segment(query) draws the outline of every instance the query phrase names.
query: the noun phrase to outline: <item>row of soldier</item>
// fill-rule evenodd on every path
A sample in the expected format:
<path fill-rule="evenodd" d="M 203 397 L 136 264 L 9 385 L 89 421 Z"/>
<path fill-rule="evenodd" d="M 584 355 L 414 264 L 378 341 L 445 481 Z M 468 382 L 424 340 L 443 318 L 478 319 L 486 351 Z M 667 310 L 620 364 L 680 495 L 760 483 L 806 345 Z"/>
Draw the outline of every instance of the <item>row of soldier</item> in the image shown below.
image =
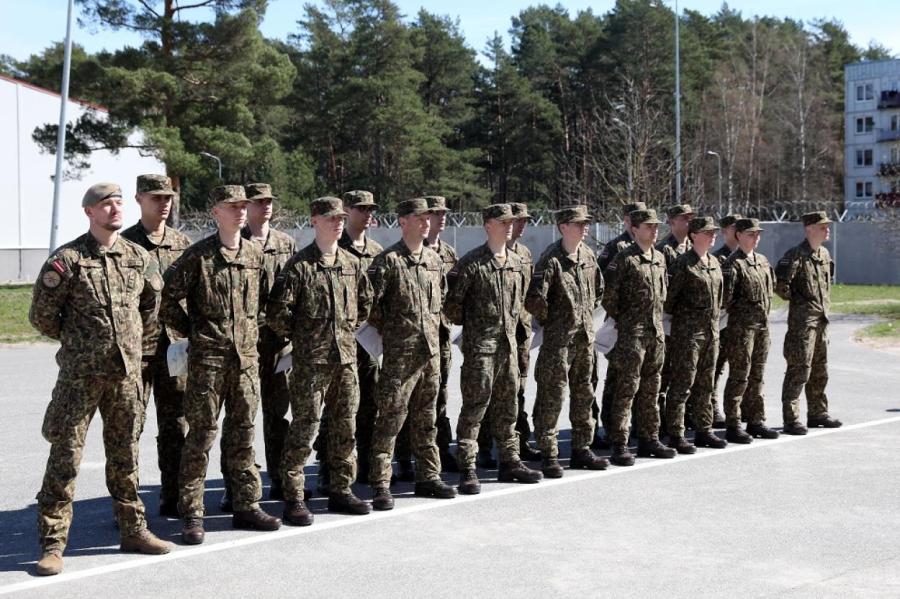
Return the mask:
<path fill-rule="evenodd" d="M 530 483 L 563 476 L 558 447 L 558 420 L 568 387 L 572 440 L 569 467 L 596 470 L 635 463 L 628 444 L 632 411 L 638 457 L 671 458 L 680 453 L 779 435 L 765 425 L 762 395 L 763 369 L 769 344 L 768 313 L 773 290 L 791 301 L 785 352 L 788 364 L 783 393 L 785 433 L 805 434 L 799 419 L 799 395 L 806 384 L 810 426 L 841 426 L 827 413 L 826 326 L 832 263 L 824 247 L 829 221 L 820 212 L 803 216 L 807 239 L 781 259 L 775 273 L 756 249 L 761 229 L 755 219 L 725 218 L 727 252 L 710 253 L 718 227 L 685 205 L 668 210 L 670 236 L 656 247 L 659 219 L 641 203 L 625 205 L 625 231 L 596 257 L 584 242 L 592 218 L 584 205 L 564 208 L 555 213 L 560 236 L 533 265 L 530 251 L 519 240 L 529 218 L 525 204 L 495 204 L 483 209 L 486 242 L 458 260 L 452 247 L 440 239 L 448 207 L 439 195 L 404 201 L 397 208 L 402 239 L 385 250 L 366 234 L 377 206 L 371 192 L 354 191 L 310 203 L 315 241 L 298 252 L 291 237 L 270 227 L 274 197 L 268 184 L 220 186 L 209 197 L 217 232 L 196 243 L 166 224 L 175 192 L 165 176 L 143 174 L 136 183 L 142 220 L 121 233 L 123 197 L 118 184 L 92 185 L 81 201 L 90 224 L 88 233 L 52 252 L 35 285 L 30 320 L 41 333 L 60 341 L 59 375 L 41 432 L 52 446 L 38 500 L 39 574 L 60 573 L 71 520 L 74 487 L 88 425 L 98 409 L 103 419 L 108 485 L 125 552 L 166 553 L 172 546 L 150 533 L 138 491 L 138 444 L 152 390 L 157 416 L 161 515 L 183 518 L 182 540 L 189 545 L 204 542 L 204 482 L 222 411 L 221 466 L 226 490 L 222 503 L 237 529 L 276 530 L 283 522 L 261 509 L 262 484 L 253 449 L 255 415 L 261 402 L 270 499 L 284 500 L 283 521 L 299 526 L 313 524 L 303 472 L 315 444 L 321 464 L 318 485 L 328 496 L 328 511 L 353 514 L 394 508 L 392 458 L 398 457 L 398 479 L 415 481 L 416 496 L 445 498 L 481 492 L 477 466 L 498 468 L 499 481 Z M 453 324 L 462 326 L 461 405 L 455 457 L 446 405 Z M 617 330 L 600 405 L 594 400 L 598 374 L 593 318 L 601 304 Z M 726 440 L 712 433 L 717 354 L 730 361 L 724 400 Z M 535 363 L 534 450 L 524 401 L 534 320 L 544 337 Z M 187 376 L 170 376 L 166 358 L 170 345 L 181 338 L 190 341 Z M 381 364 L 355 340 L 362 323 L 377 330 L 384 348 Z M 373 488 L 371 504 L 353 494 L 354 479 Z M 692 444 L 685 435 L 685 406 L 697 431 Z M 460 472 L 457 489 L 441 480 L 441 471 Z M 721 309 L 730 314 L 719 351 Z M 671 335 L 664 333 L 664 313 L 671 315 Z M 591 450 L 611 446 L 610 460 Z M 289 354 L 292 370 L 275 367 Z M 490 455 L 496 442 L 499 464 Z"/>

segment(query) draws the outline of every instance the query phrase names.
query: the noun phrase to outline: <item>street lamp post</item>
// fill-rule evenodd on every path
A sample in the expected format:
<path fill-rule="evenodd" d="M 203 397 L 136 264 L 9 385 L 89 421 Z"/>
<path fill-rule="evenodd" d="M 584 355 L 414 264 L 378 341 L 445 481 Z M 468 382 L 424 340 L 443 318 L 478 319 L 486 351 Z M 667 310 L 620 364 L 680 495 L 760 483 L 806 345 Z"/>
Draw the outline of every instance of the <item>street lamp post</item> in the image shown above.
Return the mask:
<path fill-rule="evenodd" d="M 222 173 L 222 162 L 219 157 L 207 152 L 200 152 L 199 154 L 206 157 L 210 158 L 216 161 L 218 169 L 218 174 L 219 182 L 223 184 Z"/>
<path fill-rule="evenodd" d="M 60 99 L 60 113 L 57 140 L 57 147 L 54 182 L 54 189 L 51 220 L 50 242 L 49 251 L 53 252 L 58 246 L 58 235 L 60 204 L 60 196 L 63 180 L 63 167 L 66 133 L 66 110 L 68 101 L 72 40 L 72 23 L 74 8 L 74 0 L 68 1 L 66 37 L 64 48 L 64 57 Z"/>
<path fill-rule="evenodd" d="M 674 94 L 675 98 L 675 186 L 676 204 L 681 205 L 682 188 L 682 168 L 681 145 L 681 111 L 680 64 L 680 38 L 678 1 L 675 0 L 675 72 L 675 90 Z"/>
<path fill-rule="evenodd" d="M 718 178 L 718 204 L 720 215 L 723 209 L 722 186 L 722 174 L 721 157 L 719 153 L 714 151 L 708 150 L 706 155 L 715 156 L 717 160 Z M 728 215 L 732 213 L 730 202 L 729 203 Z"/>

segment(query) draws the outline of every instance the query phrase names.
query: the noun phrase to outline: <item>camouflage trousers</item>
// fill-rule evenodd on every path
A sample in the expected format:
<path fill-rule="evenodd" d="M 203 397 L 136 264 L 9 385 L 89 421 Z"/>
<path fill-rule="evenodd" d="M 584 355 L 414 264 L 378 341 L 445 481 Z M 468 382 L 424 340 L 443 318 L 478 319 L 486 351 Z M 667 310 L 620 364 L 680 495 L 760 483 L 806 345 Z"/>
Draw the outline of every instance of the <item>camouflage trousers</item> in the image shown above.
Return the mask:
<path fill-rule="evenodd" d="M 615 400 L 617 383 L 618 379 L 616 373 L 614 365 L 615 359 L 615 347 L 611 351 L 606 354 L 607 366 L 601 397 L 601 401 L 599 413 L 599 420 L 607 437 L 610 437 L 612 429 L 616 424 L 613 419 L 613 407 Z"/>
<path fill-rule="evenodd" d="M 376 392 L 377 412 L 373 431 L 369 478 L 371 486 L 388 485 L 392 474 L 392 459 L 398 434 L 409 415 L 412 452 L 417 462 L 416 481 L 437 480 L 440 475 L 439 453 L 436 442 L 435 407 L 439 381 L 440 355 L 402 354 L 385 352 Z"/>
<path fill-rule="evenodd" d="M 144 506 L 138 494 L 138 445 L 145 412 L 140 379 L 136 375 L 123 378 L 104 376 L 89 376 L 61 371 L 43 420 L 42 435 L 51 445 L 42 485 L 37 497 L 37 525 L 40 543 L 44 550 L 65 550 L 72 520 L 75 483 L 79 470 L 88 429 L 95 412 L 99 410 L 103 423 L 103 440 L 106 458 L 106 484 L 113 501 L 113 507 L 122 537 L 129 536 L 147 527 Z"/>
<path fill-rule="evenodd" d="M 517 350 L 517 358 L 519 375 L 517 397 L 517 415 L 515 428 L 518 433 L 520 445 L 530 440 L 532 432 L 525 406 L 526 396 L 525 392 L 527 384 L 530 361 L 531 336 L 518 343 Z M 478 436 L 478 442 L 479 450 L 486 453 L 490 452 L 493 446 L 493 427 L 491 419 L 491 408 L 489 407 L 482 422 Z"/>
<path fill-rule="evenodd" d="M 671 335 L 671 348 L 667 348 L 667 356 L 671 357 L 670 385 L 666 397 L 666 410 L 667 430 L 670 437 L 685 437 L 685 417 L 686 405 L 689 401 L 696 431 L 709 432 L 713 423 L 713 413 L 711 400 L 719 341 L 717 329 L 711 327 L 705 330 Z"/>
<path fill-rule="evenodd" d="M 200 516 L 204 514 L 203 496 L 210 449 L 214 443 L 218 430 L 218 420 L 223 407 L 225 412 L 222 434 L 222 445 L 227 483 L 232 493 L 234 509 L 240 511 L 256 509 L 261 495 L 262 485 L 253 447 L 255 432 L 254 422 L 259 402 L 258 370 L 255 365 L 241 370 L 238 358 L 225 358 L 217 363 L 190 360 L 184 404 L 185 415 L 189 428 L 181 458 L 179 510 L 183 516 Z"/>
<path fill-rule="evenodd" d="M 658 410 L 661 415 L 662 421 L 662 428 L 665 429 L 667 420 L 666 415 L 668 413 L 667 404 L 667 396 L 671 382 L 672 370 L 671 361 L 672 363 L 672 351 L 673 341 L 671 336 L 666 335 L 664 338 L 664 358 L 660 381 L 660 386 L 658 394 Z"/>
<path fill-rule="evenodd" d="M 440 380 L 436 404 L 436 442 L 440 452 L 448 452 L 453 438 L 452 429 L 447 412 L 447 401 L 448 395 L 447 386 L 452 359 L 452 351 L 449 332 L 445 334 L 442 327 L 440 346 Z M 404 460 L 410 460 L 412 456 L 410 425 L 408 420 L 401 429 L 397 439 L 395 451 L 397 459 Z"/>
<path fill-rule="evenodd" d="M 727 328 L 729 335 L 721 344 L 729 364 L 729 374 L 725 387 L 723 398 L 727 426 L 732 427 L 739 426 L 744 414 L 748 424 L 762 424 L 765 420 L 763 386 L 764 370 L 770 346 L 770 330 L 764 326 L 732 326 Z"/>
<path fill-rule="evenodd" d="M 726 327 L 719 332 L 719 351 L 716 363 L 714 376 L 713 393 L 711 399 L 714 413 L 718 404 L 718 387 L 727 362 L 730 369 L 730 353 L 727 348 L 730 340 L 735 334 L 736 328 Z"/>
<path fill-rule="evenodd" d="M 152 393 L 155 406 L 158 434 L 157 439 L 157 456 L 161 479 L 160 496 L 161 503 L 177 505 L 179 493 L 178 481 L 181 455 L 187 430 L 187 423 L 184 416 L 183 402 L 186 376 L 170 377 L 166 357 L 166 350 L 169 344 L 160 340 L 160 349 L 155 356 L 146 356 L 142 363 L 143 398 L 146 407 Z"/>
<path fill-rule="evenodd" d="M 535 432 L 539 448 L 545 457 L 558 458 L 558 420 L 562 406 L 564 393 L 568 384 L 570 400 L 569 412 L 572 429 L 572 450 L 587 449 L 591 443 L 595 424 L 591 412 L 591 405 L 594 398 L 591 382 L 594 354 L 590 340 L 583 333 L 571 340 L 567 346 L 557 347 L 541 346 L 535 368 L 537 391 L 534 412 Z"/>
<path fill-rule="evenodd" d="M 638 438 L 646 440 L 658 439 L 660 416 L 657 400 L 665 354 L 664 338 L 650 333 L 623 330 L 619 332 L 617 342 L 610 354 L 610 361 L 608 373 L 612 370 L 614 385 L 609 392 L 611 396 L 608 417 L 609 426 L 607 433 L 612 444 L 619 445 L 626 445 L 629 437 L 629 421 L 634 413 L 634 424 Z"/>
<path fill-rule="evenodd" d="M 457 428 L 458 447 L 457 460 L 461 470 L 474 469 L 479 448 L 478 440 L 483 421 L 488 419 L 492 435 L 497 444 L 501 462 L 515 462 L 519 460 L 519 438 L 515 429 L 518 409 L 517 393 L 519 380 L 518 359 L 506 343 L 493 354 L 473 353 L 465 355 L 461 370 L 460 381 L 462 396 L 462 405 Z M 489 410 L 489 419 L 484 418 Z"/>
<path fill-rule="evenodd" d="M 814 418 L 828 415 L 828 401 L 825 391 L 828 380 L 827 353 L 828 340 L 827 333 L 827 322 L 823 319 L 811 322 L 795 322 L 790 319 L 784 343 L 784 354 L 787 364 L 782 390 L 782 404 L 784 423 L 788 424 L 800 421 L 800 393 L 805 389 L 807 401 L 807 418 Z"/>
<path fill-rule="evenodd" d="M 355 477 L 356 465 L 355 443 L 356 417 L 359 404 L 359 385 L 355 363 L 343 364 L 311 364 L 295 356 L 291 380 L 291 405 L 292 419 L 281 458 L 281 476 L 284 486 L 284 496 L 287 501 L 299 501 L 303 499 L 305 481 L 304 468 L 312 450 L 312 445 L 319 431 L 319 426 L 323 411 L 327 414 L 329 426 L 326 437 L 322 440 L 327 446 L 327 461 L 330 472 L 330 491 L 336 493 L 348 493 Z"/>

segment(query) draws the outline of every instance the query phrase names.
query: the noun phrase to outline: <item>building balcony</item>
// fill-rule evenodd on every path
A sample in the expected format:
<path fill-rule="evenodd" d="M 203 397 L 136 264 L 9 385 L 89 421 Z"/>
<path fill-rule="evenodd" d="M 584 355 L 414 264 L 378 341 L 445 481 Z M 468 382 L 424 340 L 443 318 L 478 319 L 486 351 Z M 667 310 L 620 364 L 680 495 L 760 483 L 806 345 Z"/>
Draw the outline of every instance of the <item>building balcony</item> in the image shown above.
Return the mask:
<path fill-rule="evenodd" d="M 895 141 L 900 140 L 900 130 L 879 129 L 877 133 L 877 142 L 891 142 Z"/>
<path fill-rule="evenodd" d="M 895 178 L 900 177 L 900 163 L 882 163 L 879 168 L 878 172 L 878 176 L 882 177 L 891 178 Z"/>
<path fill-rule="evenodd" d="M 885 109 L 900 108 L 900 92 L 892 90 L 890 91 L 882 91 L 877 107 L 879 109 Z"/>

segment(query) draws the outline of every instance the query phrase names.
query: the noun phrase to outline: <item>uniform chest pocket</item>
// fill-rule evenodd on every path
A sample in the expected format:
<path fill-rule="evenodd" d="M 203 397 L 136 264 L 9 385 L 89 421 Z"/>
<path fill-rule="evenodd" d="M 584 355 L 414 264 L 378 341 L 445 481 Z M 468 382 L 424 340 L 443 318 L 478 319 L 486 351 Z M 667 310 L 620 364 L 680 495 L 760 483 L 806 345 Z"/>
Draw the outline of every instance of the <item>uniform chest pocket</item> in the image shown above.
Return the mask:
<path fill-rule="evenodd" d="M 345 317 L 349 320 L 355 320 L 357 313 L 357 288 L 356 281 L 357 274 L 355 270 L 351 268 L 344 268 L 340 271 L 339 281 L 344 301 Z"/>
<path fill-rule="evenodd" d="M 122 305 L 129 304 L 136 300 L 143 289 L 143 281 L 144 263 L 139 260 L 123 260 L 120 265 L 122 274 L 124 281 L 124 287 L 125 293 L 122 294 Z"/>
<path fill-rule="evenodd" d="M 332 296 L 330 286 L 327 278 L 327 274 L 323 272 L 318 276 L 311 279 L 306 282 L 305 288 L 301 289 L 301 298 L 299 304 L 299 311 L 301 316 L 311 319 L 325 319 L 329 317 L 332 312 Z"/>
<path fill-rule="evenodd" d="M 687 289 L 690 305 L 696 308 L 703 309 L 711 308 L 711 296 L 714 292 L 712 288 L 713 284 L 710 273 L 702 270 L 695 272 L 690 272 L 689 277 L 689 282 Z"/>
<path fill-rule="evenodd" d="M 197 302 L 201 312 L 206 316 L 213 319 L 223 319 L 230 313 L 230 295 L 229 291 L 230 285 L 229 281 L 230 275 L 228 268 L 211 268 L 203 269 L 197 295 L 193 297 L 193 301 Z"/>
<path fill-rule="evenodd" d="M 243 285 L 243 306 L 245 313 L 248 317 L 256 317 L 259 311 L 260 293 L 260 284 L 262 273 L 261 269 L 257 267 L 245 267 L 240 270 L 240 279 Z"/>
<path fill-rule="evenodd" d="M 441 280 L 443 275 L 442 267 L 428 266 L 425 272 L 428 282 L 429 298 L 429 304 L 428 308 L 431 313 L 437 313 L 441 312 L 442 298 Z"/>
<path fill-rule="evenodd" d="M 105 287 L 105 280 L 103 265 L 99 260 L 81 260 L 77 263 L 78 271 L 76 285 L 73 287 L 77 295 L 84 301 L 105 306 L 109 305 L 108 296 Z"/>

